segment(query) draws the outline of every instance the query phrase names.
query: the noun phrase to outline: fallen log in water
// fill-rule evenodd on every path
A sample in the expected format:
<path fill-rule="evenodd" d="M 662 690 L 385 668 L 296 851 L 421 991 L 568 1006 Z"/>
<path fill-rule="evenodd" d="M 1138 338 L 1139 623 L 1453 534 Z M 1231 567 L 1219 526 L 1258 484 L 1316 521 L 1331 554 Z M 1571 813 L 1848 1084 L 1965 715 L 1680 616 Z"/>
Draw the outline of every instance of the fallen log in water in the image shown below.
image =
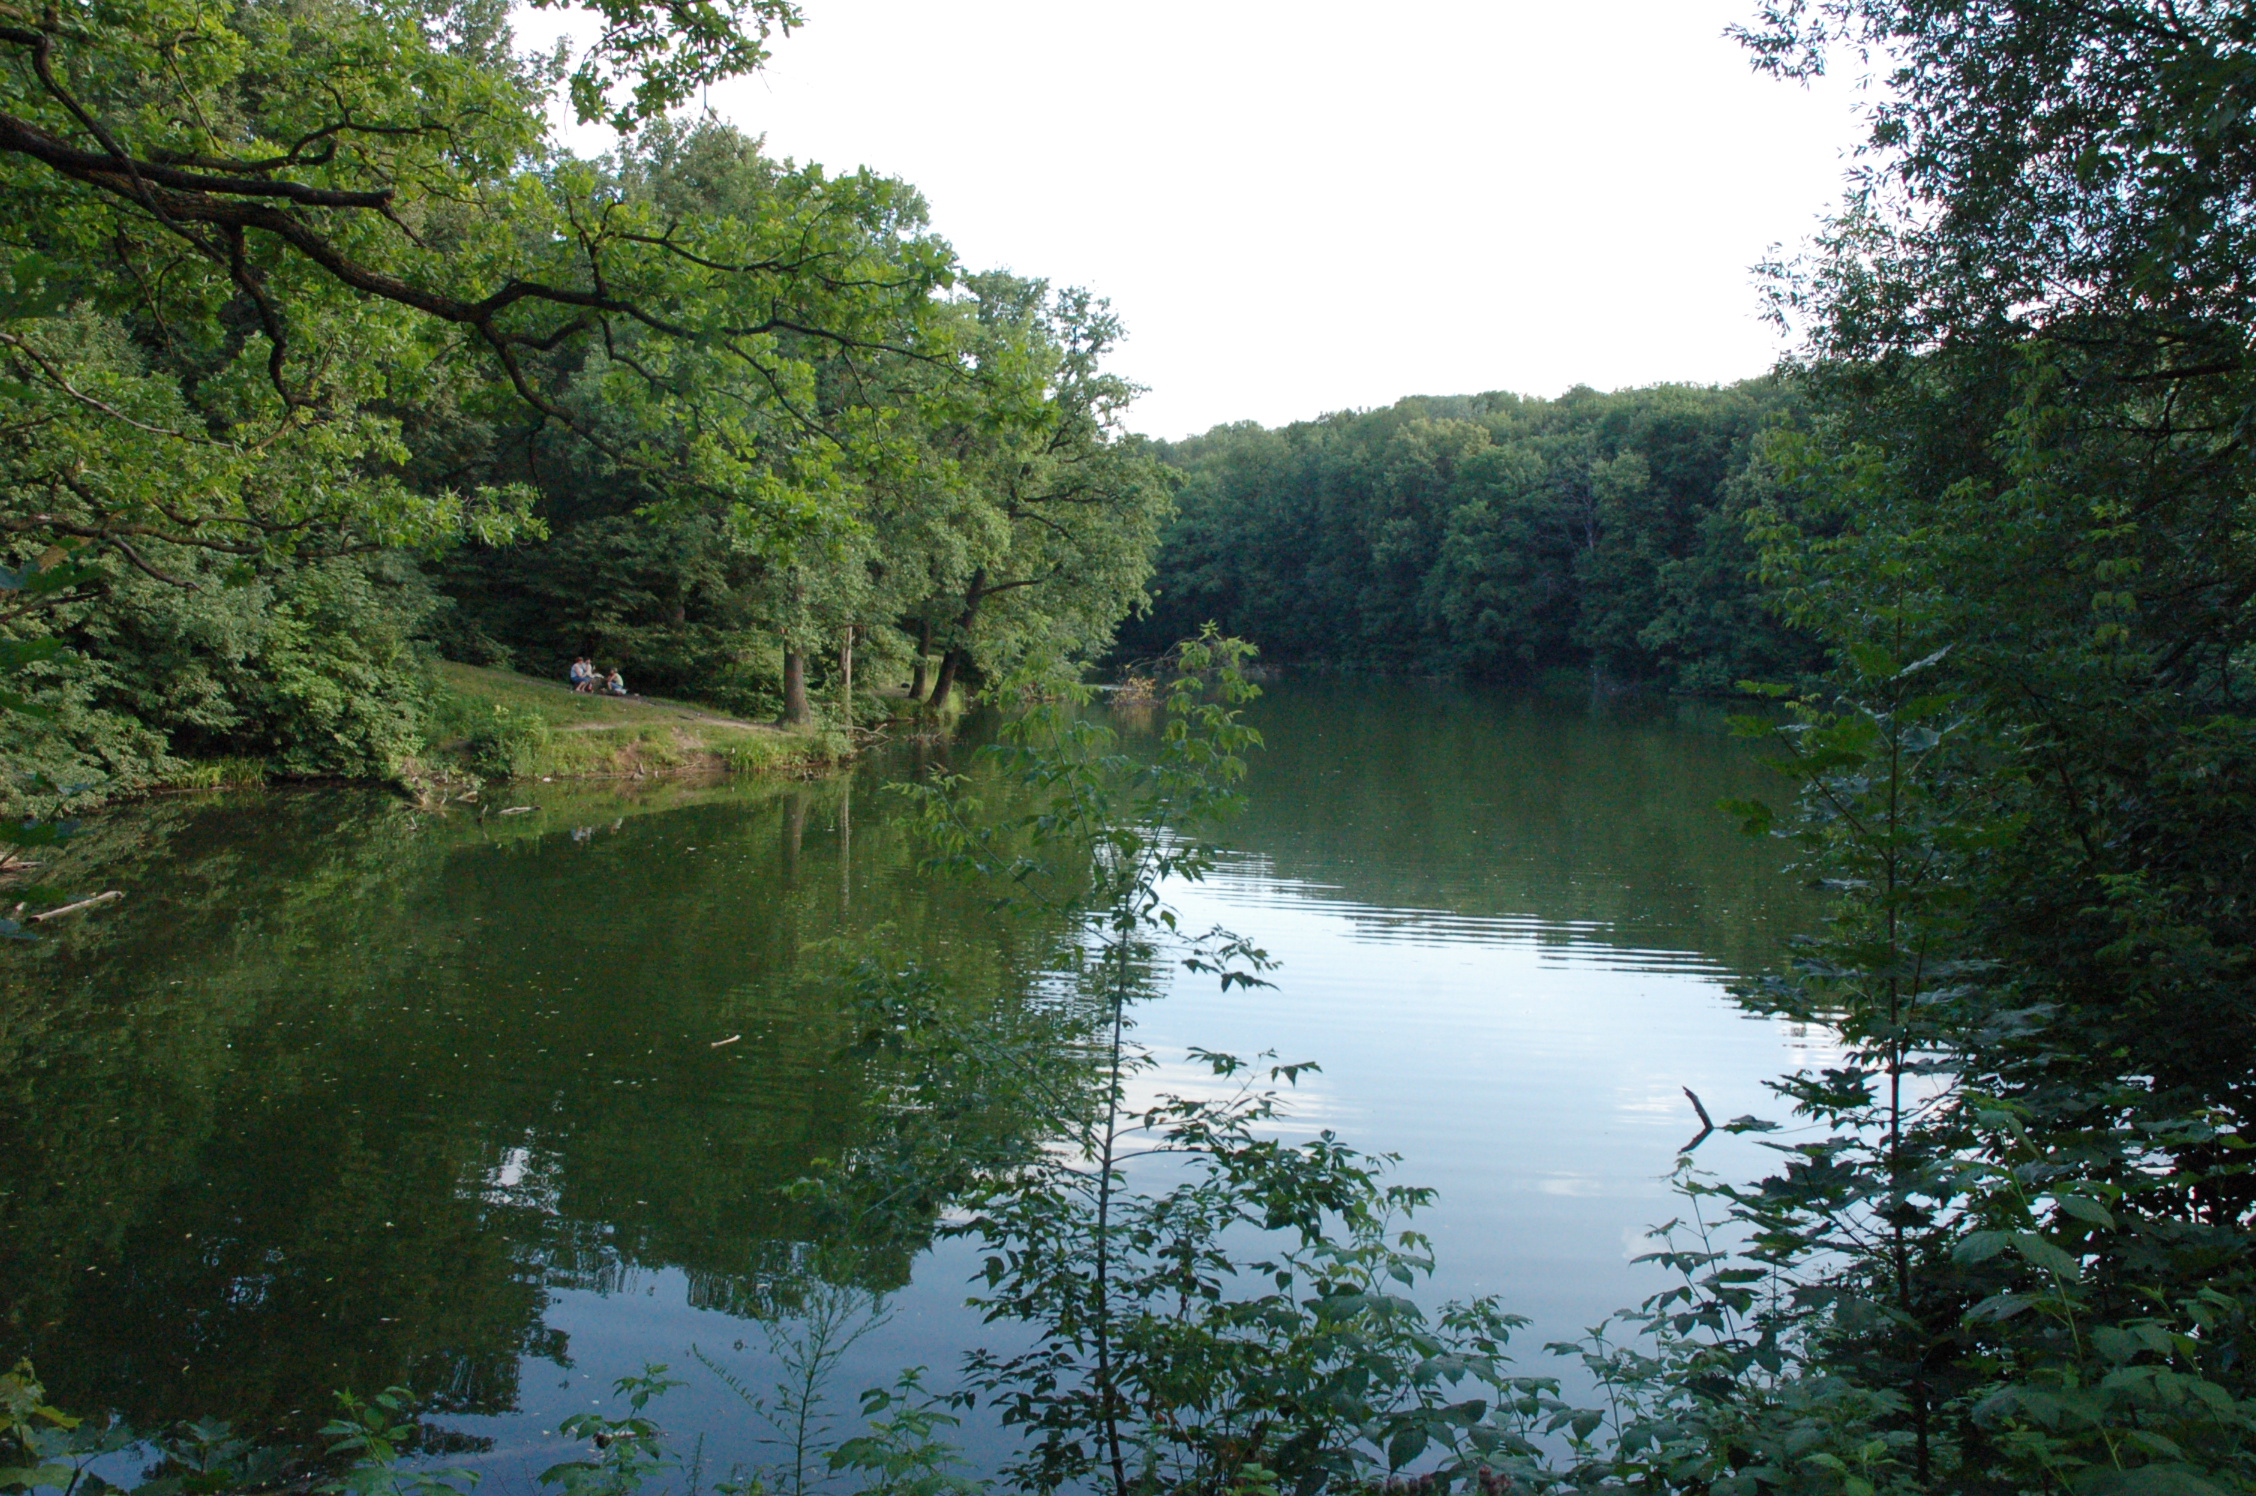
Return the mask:
<path fill-rule="evenodd" d="M 121 900 L 123 896 L 121 891 L 112 890 L 84 898 L 62 906 L 28 916 L 31 922 L 41 922 L 58 918 L 117 900 Z"/>

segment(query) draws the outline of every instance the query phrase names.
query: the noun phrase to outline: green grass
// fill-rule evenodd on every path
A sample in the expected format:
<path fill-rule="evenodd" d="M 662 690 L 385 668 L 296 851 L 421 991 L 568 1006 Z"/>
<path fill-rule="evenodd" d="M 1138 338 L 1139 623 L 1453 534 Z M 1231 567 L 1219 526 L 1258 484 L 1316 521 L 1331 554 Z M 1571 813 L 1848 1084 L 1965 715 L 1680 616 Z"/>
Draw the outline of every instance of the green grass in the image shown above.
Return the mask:
<path fill-rule="evenodd" d="M 442 661 L 438 669 L 443 686 L 456 695 L 541 714 L 554 728 L 620 726 L 683 721 L 736 721 L 726 713 L 656 697 L 613 698 L 576 693 L 564 684 L 505 670 Z"/>
<path fill-rule="evenodd" d="M 264 785 L 269 775 L 268 764 L 262 759 L 239 757 L 224 757 L 210 760 L 192 761 L 161 781 L 159 787 L 169 789 L 210 789 Z"/>
<path fill-rule="evenodd" d="M 807 772 L 836 763 L 851 751 L 846 738 L 834 732 L 790 733 L 685 703 L 658 698 L 609 698 L 575 693 L 566 685 L 509 672 L 448 662 L 440 666 L 442 691 L 430 724 L 428 760 L 409 771 L 470 772 L 485 778 L 633 777 L 682 772 Z"/>

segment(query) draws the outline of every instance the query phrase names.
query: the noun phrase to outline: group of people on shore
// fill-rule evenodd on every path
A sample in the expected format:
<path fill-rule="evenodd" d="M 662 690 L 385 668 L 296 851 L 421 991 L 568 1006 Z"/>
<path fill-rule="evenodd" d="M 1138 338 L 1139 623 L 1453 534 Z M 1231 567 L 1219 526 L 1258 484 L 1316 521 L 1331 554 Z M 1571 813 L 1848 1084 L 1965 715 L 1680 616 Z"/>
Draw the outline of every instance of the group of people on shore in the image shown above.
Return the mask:
<path fill-rule="evenodd" d="M 590 658 L 580 657 L 573 662 L 568 673 L 568 678 L 575 692 L 585 694 L 606 694 L 625 697 L 629 693 L 620 672 L 615 666 L 606 673 L 598 670 Z"/>

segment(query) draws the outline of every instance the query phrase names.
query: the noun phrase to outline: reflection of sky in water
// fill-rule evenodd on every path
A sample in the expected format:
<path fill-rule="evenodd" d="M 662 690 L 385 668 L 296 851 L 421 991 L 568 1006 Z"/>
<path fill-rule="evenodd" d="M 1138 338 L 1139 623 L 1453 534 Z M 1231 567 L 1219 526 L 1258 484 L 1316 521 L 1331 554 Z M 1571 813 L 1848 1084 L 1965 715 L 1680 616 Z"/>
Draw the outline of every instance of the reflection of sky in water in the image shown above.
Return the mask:
<path fill-rule="evenodd" d="M 1320 886 L 1275 880 L 1244 862 L 1176 895 L 1186 929 L 1219 924 L 1251 936 L 1281 963 L 1272 990 L 1217 992 L 1210 979 L 1183 974 L 1169 1003 L 1144 1015 L 1141 1037 L 1166 1052 L 1189 1046 L 1317 1060 L 1323 1073 L 1304 1080 L 1305 1115 L 1364 1149 L 1402 1154 L 1401 1177 L 1440 1191 L 1422 1226 L 1434 1237 L 1443 1294 L 1494 1293 L 1537 1320 L 1530 1345 L 1582 1328 L 1650 1289 L 1625 1260 L 1650 1248 L 1642 1233 L 1679 1213 L 1668 1179 L 1677 1152 L 1700 1128 L 1683 1088 L 1696 1091 L 1718 1121 L 1745 1114 L 1783 1116 L 1764 1079 L 1830 1055 L 1823 1038 L 1741 1012 L 1724 991 L 1725 972 L 1698 954 L 1646 951 L 1604 943 L 1602 928 L 1380 909 L 1330 899 Z M 1755 1140 L 1716 1133 L 1697 1154 L 1703 1167 L 1737 1177 L 1762 1167 L 1767 1154 Z"/>
<path fill-rule="evenodd" d="M 1329 918 L 1346 922 L 1359 942 L 1372 943 L 1497 945 L 1518 942 L 1534 943 L 1545 958 L 1637 970 L 1727 975 L 1727 967 L 1700 952 L 1641 948 L 1624 943 L 1613 924 L 1603 921 L 1563 921 L 1532 915 L 1471 915 L 1438 908 L 1372 906 L 1352 899 L 1337 885 L 1275 876 L 1266 859 L 1240 855 L 1223 863 L 1206 885 L 1235 908 L 1291 910 L 1318 905 Z"/>
<path fill-rule="evenodd" d="M 706 1488 L 736 1465 L 757 1469 L 784 1459 L 779 1429 L 729 1388 L 699 1353 L 755 1394 L 772 1399 L 781 1370 L 762 1325 L 695 1304 L 687 1275 L 673 1269 L 628 1272 L 612 1291 L 563 1290 L 552 1294 L 546 1321 L 570 1337 L 570 1365 L 528 1360 L 520 1384 L 520 1409 L 502 1417 L 445 1419 L 447 1427 L 497 1440 L 491 1455 L 449 1457 L 444 1463 L 481 1470 L 484 1496 L 522 1496 L 536 1490 L 539 1471 L 561 1461 L 586 1457 L 587 1444 L 557 1434 L 560 1421 L 590 1410 L 621 1416 L 610 1382 L 651 1362 L 664 1364 L 682 1384 L 652 1405 L 651 1411 L 684 1448 L 705 1460 Z M 858 1432 L 857 1403 L 861 1389 L 889 1384 L 906 1367 L 925 1365 L 930 1387 L 949 1386 L 962 1349 L 974 1343 L 1006 1348 L 1016 1342 L 1008 1327 L 983 1327 L 963 1302 L 978 1261 L 969 1243 L 943 1243 L 920 1259 L 916 1281 L 878 1306 L 883 1318 L 841 1356 L 830 1379 L 824 1416 L 833 1421 L 833 1440 Z M 956 1433 L 955 1442 L 989 1468 L 1007 1457 L 1013 1443 L 987 1420 L 974 1419 Z M 852 1323 L 865 1324 L 872 1311 L 863 1307 Z"/>
<path fill-rule="evenodd" d="M 1684 1087 L 1697 1092 L 1718 1122 L 1744 1113 L 1783 1118 L 1763 1079 L 1833 1055 L 1825 1036 L 1743 1013 L 1725 993 L 1726 972 L 1701 955 L 1609 944 L 1607 927 L 1360 905 L 1319 884 L 1272 877 L 1258 859 L 1233 859 L 1207 883 L 1170 890 L 1186 930 L 1221 925 L 1252 938 L 1280 962 L 1272 988 L 1218 992 L 1211 977 L 1182 973 L 1166 1001 L 1140 1009 L 1138 1032 L 1160 1063 L 1134 1083 L 1132 1103 L 1166 1094 L 1221 1095 L 1233 1087 L 1187 1053 L 1192 1047 L 1322 1066 L 1285 1091 L 1290 1113 L 1273 1131 L 1289 1139 L 1327 1128 L 1367 1151 L 1401 1153 L 1400 1179 L 1440 1191 L 1416 1224 L 1433 1239 L 1439 1269 L 1427 1298 L 1492 1294 L 1535 1321 L 1518 1340 L 1523 1368 L 1557 1375 L 1570 1369 L 1541 1352 L 1652 1291 L 1659 1276 L 1629 1260 L 1654 1248 L 1646 1230 L 1682 1213 L 1667 1181 L 1678 1150 L 1699 1128 Z M 528 1368 L 522 1416 L 464 1423 L 503 1434 L 511 1449 L 492 1463 L 504 1481 L 558 1453 L 554 1420 L 586 1407 L 603 1377 L 652 1359 L 689 1367 L 689 1385 L 666 1399 L 669 1424 L 707 1430 L 714 1460 L 761 1458 L 758 1422 L 688 1355 L 694 1342 L 762 1386 L 772 1378 L 757 1327 L 691 1306 L 678 1273 L 632 1274 L 617 1294 L 560 1293 L 548 1320 L 570 1334 L 575 1369 Z M 836 1377 L 842 1411 L 855 1391 L 913 1363 L 949 1371 L 967 1343 L 998 1344 L 1008 1329 L 982 1326 L 962 1304 L 977 1259 L 959 1242 L 927 1254 L 884 1327 L 857 1346 Z M 1702 1167 L 1738 1178 L 1764 1166 L 1760 1143 L 1718 1132 L 1699 1149 Z M 1007 1445 L 991 1427 L 965 1430 L 966 1443 L 992 1457 Z"/>

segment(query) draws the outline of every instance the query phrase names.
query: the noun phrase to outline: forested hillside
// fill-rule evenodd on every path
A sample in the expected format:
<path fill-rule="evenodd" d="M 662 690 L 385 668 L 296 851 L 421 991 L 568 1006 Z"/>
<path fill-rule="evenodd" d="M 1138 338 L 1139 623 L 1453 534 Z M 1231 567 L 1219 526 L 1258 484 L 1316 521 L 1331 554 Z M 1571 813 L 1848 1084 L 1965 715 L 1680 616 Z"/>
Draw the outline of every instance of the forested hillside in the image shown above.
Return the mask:
<path fill-rule="evenodd" d="M 1787 381 L 1766 378 L 1723 389 L 1668 386 L 1606 394 L 1578 388 L 1553 401 L 1501 394 L 1407 399 L 1380 411 L 1334 415 L 1273 430 L 1243 423 L 1164 447 L 1164 458 L 1183 473 L 1179 516 L 1164 535 L 1151 615 L 1132 626 L 1127 647 L 1154 651 L 1209 619 L 1256 642 L 1273 658 L 1528 681 L 1568 673 L 1605 685 L 1651 684 L 1691 692 L 1729 691 L 1737 679 L 1795 677 L 1818 662 L 1810 639 L 1762 606 L 1748 515 L 1778 499 L 1778 486 L 1759 454 L 1761 433 L 1792 420 L 1798 404 Z"/>

